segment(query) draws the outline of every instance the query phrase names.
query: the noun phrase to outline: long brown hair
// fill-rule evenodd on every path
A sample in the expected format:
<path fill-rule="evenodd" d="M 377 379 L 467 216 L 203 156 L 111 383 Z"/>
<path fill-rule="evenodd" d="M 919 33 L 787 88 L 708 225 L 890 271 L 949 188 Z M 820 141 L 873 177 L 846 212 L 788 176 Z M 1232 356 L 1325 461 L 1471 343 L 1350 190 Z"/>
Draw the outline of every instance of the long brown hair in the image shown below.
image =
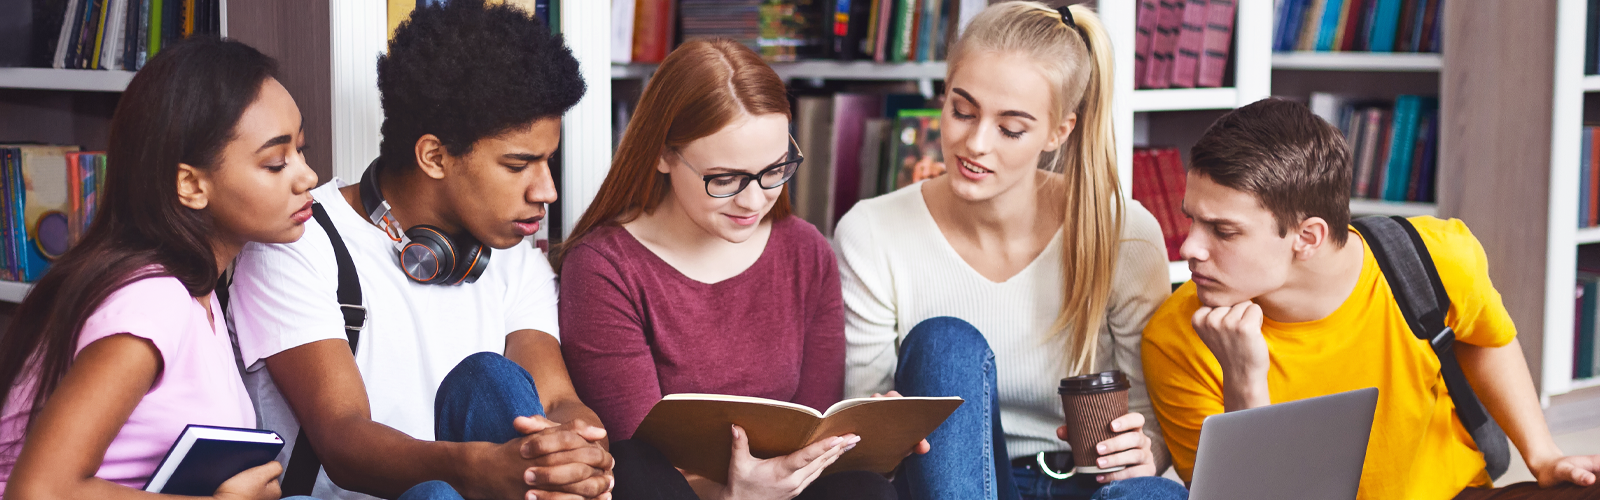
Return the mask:
<path fill-rule="evenodd" d="M 213 221 L 208 211 L 189 209 L 179 202 L 176 182 L 179 162 L 203 169 L 214 168 L 246 108 L 255 101 L 264 82 L 275 73 L 275 61 L 240 42 L 197 37 L 165 49 L 136 74 L 120 98 L 111 123 L 106 177 L 99 211 L 80 242 L 54 263 L 22 302 L 0 342 L 0 387 L 7 390 L 6 400 L 19 395 L 28 370 L 39 370 L 31 401 L 8 401 L 27 409 L 31 421 L 71 365 L 81 331 L 87 319 L 111 293 L 136 280 L 154 276 L 169 276 L 178 279 L 193 297 L 205 296 L 214 290 L 220 273 L 212 245 Z"/>
<path fill-rule="evenodd" d="M 1068 372 L 1078 374 L 1094 369 L 1098 331 L 1105 325 L 1113 272 L 1118 256 L 1125 206 L 1118 177 L 1112 121 L 1113 57 L 1111 44 L 1103 25 L 1093 11 L 1083 6 L 1070 6 L 1077 27 L 1068 26 L 1057 11 L 1033 0 L 994 4 L 977 15 L 950 51 L 948 73 L 953 74 L 966 57 L 996 52 L 1026 54 L 1053 87 L 1052 123 L 1061 123 L 1071 112 L 1077 115 L 1076 125 L 1063 145 L 1041 158 L 1040 168 L 1064 174 L 1066 196 L 1063 244 L 1064 295 L 1055 328 L 1066 336 Z"/>
<path fill-rule="evenodd" d="M 630 121 L 614 156 L 612 167 L 592 202 L 564 242 L 553 249 L 549 260 L 558 273 L 566 251 L 573 248 L 597 227 L 627 223 L 655 209 L 669 192 L 670 179 L 655 168 L 667 149 L 683 147 L 696 140 L 716 133 L 741 116 L 753 116 L 777 113 L 791 119 L 791 108 L 783 81 L 757 54 L 738 42 L 721 38 L 692 40 L 677 47 L 661 64 L 644 90 L 636 112 Z M 779 220 L 791 215 L 788 186 L 784 186 L 776 203 L 763 220 Z"/>

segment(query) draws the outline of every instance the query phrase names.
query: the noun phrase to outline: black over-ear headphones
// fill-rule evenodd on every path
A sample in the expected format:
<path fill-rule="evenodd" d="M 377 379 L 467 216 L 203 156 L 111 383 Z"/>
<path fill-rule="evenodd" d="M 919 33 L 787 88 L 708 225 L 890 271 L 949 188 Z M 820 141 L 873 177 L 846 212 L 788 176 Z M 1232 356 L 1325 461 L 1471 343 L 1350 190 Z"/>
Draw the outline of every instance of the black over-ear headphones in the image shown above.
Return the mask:
<path fill-rule="evenodd" d="M 436 227 L 428 225 L 419 225 L 408 228 L 401 232 L 399 223 L 391 213 L 389 205 L 378 186 L 376 171 L 379 163 L 375 160 L 366 170 L 360 181 L 360 197 L 369 219 L 381 228 L 395 241 L 401 269 L 411 280 L 424 284 L 441 284 L 452 285 L 475 282 L 483 273 L 489 263 L 491 250 L 469 235 L 453 237 Z"/>

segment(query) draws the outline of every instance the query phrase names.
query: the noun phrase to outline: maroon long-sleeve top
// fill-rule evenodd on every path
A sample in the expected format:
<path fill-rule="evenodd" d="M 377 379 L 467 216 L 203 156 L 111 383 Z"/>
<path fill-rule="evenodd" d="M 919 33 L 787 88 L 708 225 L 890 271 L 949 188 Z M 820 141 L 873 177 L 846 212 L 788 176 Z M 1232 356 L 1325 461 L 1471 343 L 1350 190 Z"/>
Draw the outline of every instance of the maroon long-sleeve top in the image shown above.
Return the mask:
<path fill-rule="evenodd" d="M 842 398 L 844 359 L 843 311 L 838 270 L 830 245 L 813 226 L 794 216 L 774 222 L 766 248 L 750 269 L 713 285 L 693 280 L 669 265 L 619 226 L 600 227 L 567 253 L 561 270 L 560 325 L 564 358 L 578 395 L 600 417 L 612 440 L 629 439 L 653 405 L 668 393 L 710 393 L 760 397 L 792 402 L 823 410 Z"/>

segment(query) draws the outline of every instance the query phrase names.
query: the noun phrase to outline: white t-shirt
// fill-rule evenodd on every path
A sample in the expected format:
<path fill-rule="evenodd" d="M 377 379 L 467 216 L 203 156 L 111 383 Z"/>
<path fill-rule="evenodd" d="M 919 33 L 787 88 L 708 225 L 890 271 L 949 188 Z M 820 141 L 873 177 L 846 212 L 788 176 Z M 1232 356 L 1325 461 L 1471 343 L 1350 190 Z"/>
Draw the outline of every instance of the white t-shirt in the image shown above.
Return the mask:
<path fill-rule="evenodd" d="M 366 316 L 355 359 L 367 391 L 372 419 L 421 440 L 434 440 L 434 399 L 443 378 L 465 357 L 483 351 L 503 353 L 507 334 L 530 329 L 558 335 L 556 278 L 544 255 L 529 243 L 492 252 L 489 266 L 477 282 L 458 286 L 424 285 L 411 282 L 402 271 L 391 239 L 348 204 L 337 188 L 345 185 L 336 179 L 312 190 L 347 247 L 359 278 Z M 304 237 L 292 244 L 247 244 L 236 263 L 229 310 L 247 370 L 245 381 L 265 428 L 279 432 L 289 444 L 277 458 L 287 466 L 299 426 L 261 360 L 288 349 L 324 339 L 346 339 L 344 320 L 336 297 L 338 269 L 330 238 L 315 218 L 306 223 Z M 322 499 L 364 499 L 372 497 L 339 489 L 320 472 L 312 495 Z"/>

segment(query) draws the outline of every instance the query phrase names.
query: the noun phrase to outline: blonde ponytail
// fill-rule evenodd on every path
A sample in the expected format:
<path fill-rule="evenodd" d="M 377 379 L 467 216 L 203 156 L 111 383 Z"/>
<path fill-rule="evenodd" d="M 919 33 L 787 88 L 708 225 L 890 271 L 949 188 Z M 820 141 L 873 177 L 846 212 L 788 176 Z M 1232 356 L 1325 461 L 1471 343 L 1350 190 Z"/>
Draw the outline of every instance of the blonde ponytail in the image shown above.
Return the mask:
<path fill-rule="evenodd" d="M 977 15 L 950 51 L 948 72 L 953 75 L 967 54 L 995 52 L 1028 54 L 1055 90 L 1052 118 L 1056 124 L 1075 114 L 1077 123 L 1065 143 L 1051 154 L 1042 155 L 1040 168 L 1065 174 L 1063 250 L 1064 290 L 1061 311 L 1054 328 L 1064 337 L 1069 374 L 1090 373 L 1096 365 L 1098 332 L 1104 327 L 1122 230 L 1124 204 L 1118 175 L 1112 119 L 1113 55 L 1110 40 L 1098 16 L 1089 7 L 1069 6 L 1075 22 L 1068 24 L 1056 10 L 1033 0 L 996 3 Z"/>

